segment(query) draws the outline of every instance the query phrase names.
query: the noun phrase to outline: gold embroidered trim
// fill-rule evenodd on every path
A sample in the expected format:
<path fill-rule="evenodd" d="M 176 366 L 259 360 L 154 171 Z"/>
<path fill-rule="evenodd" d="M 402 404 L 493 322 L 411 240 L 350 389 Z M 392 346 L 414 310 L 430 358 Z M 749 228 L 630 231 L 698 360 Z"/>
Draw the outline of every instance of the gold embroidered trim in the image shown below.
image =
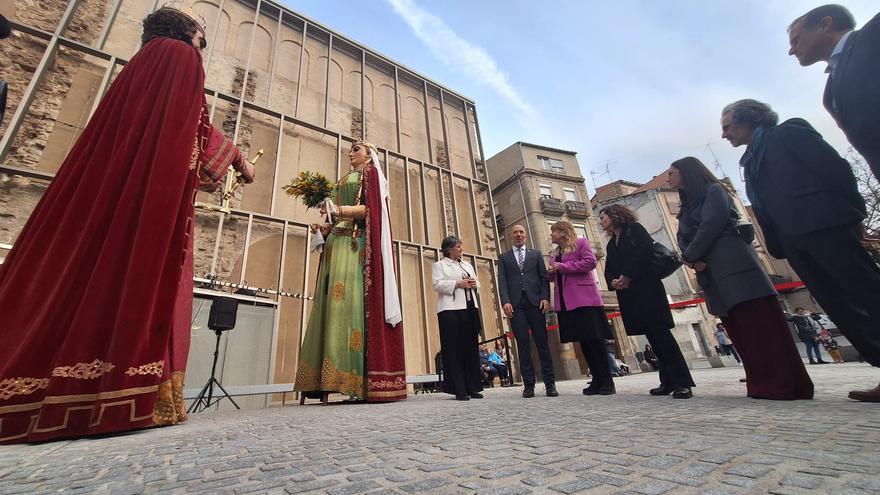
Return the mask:
<path fill-rule="evenodd" d="M 173 425 L 187 420 L 186 410 L 183 396 L 184 372 L 176 371 L 171 373 L 171 379 L 160 384 L 157 393 L 157 399 L 154 407 L 153 420 L 158 425 Z"/>
<path fill-rule="evenodd" d="M 403 377 L 399 377 L 394 379 L 388 380 L 378 380 L 371 378 L 368 379 L 370 388 L 374 388 L 388 390 L 398 390 L 406 387 L 406 382 Z"/>
<path fill-rule="evenodd" d="M 97 378 L 112 370 L 116 366 L 111 363 L 104 362 L 98 359 L 96 359 L 89 363 L 78 363 L 72 366 L 63 366 L 54 368 L 51 374 L 54 377 L 59 377 L 81 379 L 92 379 Z"/>
<path fill-rule="evenodd" d="M 335 236 L 345 236 L 349 235 L 353 233 L 355 229 L 346 227 L 340 227 L 334 226 L 331 230 L 331 234 Z"/>
<path fill-rule="evenodd" d="M 87 394 L 52 396 L 47 396 L 37 402 L 4 406 L 0 406 L 0 415 L 5 414 L 33 410 L 38 409 L 44 405 L 53 404 L 63 404 L 76 403 L 119 398 L 150 393 L 154 393 L 158 390 L 158 385 L 134 388 L 102 392 L 93 394 Z"/>
<path fill-rule="evenodd" d="M 138 367 L 131 367 L 126 370 L 125 374 L 130 376 L 139 375 L 143 375 L 152 374 L 161 377 L 162 372 L 164 368 L 164 360 L 154 362 L 142 365 Z"/>
<path fill-rule="evenodd" d="M 323 361 L 320 373 L 303 361 L 299 361 L 294 389 L 296 391 L 322 391 L 337 392 L 347 395 L 358 397 L 366 397 L 366 391 L 364 377 L 355 370 L 348 372 L 338 370 L 326 357 Z"/>
<path fill-rule="evenodd" d="M 147 393 L 157 393 L 160 386 L 170 385 L 172 408 L 176 409 L 176 422 L 186 421 L 185 406 L 183 398 L 183 383 L 184 373 L 179 371 L 172 373 L 171 380 L 153 386 L 111 391 L 94 394 L 59 396 L 48 397 L 39 402 L 28 404 L 0 407 L 0 414 L 5 414 L 30 411 L 39 409 L 44 405 L 103 400 L 120 398 Z M 63 421 L 55 426 L 40 426 L 37 414 L 31 415 L 31 420 L 27 429 L 20 433 L 12 433 L 2 428 L 4 422 L 0 419 L 0 442 L 6 442 L 27 437 L 29 433 L 46 433 L 66 429 L 72 413 L 85 414 L 93 414 L 96 404 L 72 406 L 66 408 Z M 111 402 L 101 403 L 95 419 L 89 425 L 90 429 L 102 424 L 104 414 L 107 409 L 123 406 L 129 406 L 129 423 L 139 423 L 151 418 L 156 425 L 175 424 L 166 422 L 154 412 L 144 415 L 138 416 L 136 409 L 136 399 L 132 398 Z M 160 407 L 161 397 L 157 396 L 156 407 Z M 0 384 L 10 380 L 23 380 L 20 378 L 3 380 Z M 48 385 L 48 379 L 38 379 L 45 380 Z"/>
<path fill-rule="evenodd" d="M 18 377 L 0 380 L 0 400 L 5 400 L 17 395 L 28 395 L 38 390 L 47 388 L 50 380 L 46 378 Z"/>
<path fill-rule="evenodd" d="M 198 130 L 194 142 L 193 149 L 191 154 L 191 158 L 189 166 L 189 170 L 194 170 L 198 162 L 199 155 L 200 151 Z"/>
<path fill-rule="evenodd" d="M 345 286 L 342 282 L 338 282 L 333 286 L 332 297 L 333 301 L 340 301 L 344 298 L 345 294 Z"/>
<path fill-rule="evenodd" d="M 350 336 L 349 342 L 349 346 L 352 351 L 359 352 L 362 350 L 363 342 L 363 334 L 362 330 L 358 329 L 352 329 Z"/>

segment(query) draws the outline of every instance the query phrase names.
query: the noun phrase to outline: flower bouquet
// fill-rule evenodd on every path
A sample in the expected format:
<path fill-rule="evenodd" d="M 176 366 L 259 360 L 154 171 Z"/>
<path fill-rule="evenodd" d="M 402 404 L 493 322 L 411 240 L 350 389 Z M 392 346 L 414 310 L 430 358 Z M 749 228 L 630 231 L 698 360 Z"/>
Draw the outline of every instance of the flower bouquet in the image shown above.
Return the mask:
<path fill-rule="evenodd" d="M 287 195 L 301 198 L 307 208 L 316 208 L 326 203 L 326 221 L 332 224 L 332 213 L 336 210 L 330 197 L 333 187 L 331 183 L 323 174 L 303 171 L 288 184 L 281 187 Z M 313 227 L 313 235 L 310 242 L 310 251 L 316 251 L 321 250 L 325 240 L 320 228 Z"/>
<path fill-rule="evenodd" d="M 333 185 L 322 173 L 313 173 L 309 171 L 302 171 L 297 177 L 293 179 L 286 185 L 281 187 L 287 195 L 301 198 L 304 205 L 308 208 L 316 208 L 320 206 L 323 201 L 331 195 Z"/>

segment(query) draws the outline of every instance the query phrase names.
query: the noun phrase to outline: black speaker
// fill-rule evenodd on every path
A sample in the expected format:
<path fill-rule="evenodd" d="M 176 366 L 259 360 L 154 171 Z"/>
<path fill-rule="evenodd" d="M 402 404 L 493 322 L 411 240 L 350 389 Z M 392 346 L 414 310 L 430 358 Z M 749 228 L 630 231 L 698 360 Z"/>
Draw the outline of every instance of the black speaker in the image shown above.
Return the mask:
<path fill-rule="evenodd" d="M 208 320 L 208 328 L 217 331 L 224 331 L 233 329 L 236 324 L 238 301 L 237 299 L 225 297 L 216 297 L 213 301 L 211 307 Z"/>

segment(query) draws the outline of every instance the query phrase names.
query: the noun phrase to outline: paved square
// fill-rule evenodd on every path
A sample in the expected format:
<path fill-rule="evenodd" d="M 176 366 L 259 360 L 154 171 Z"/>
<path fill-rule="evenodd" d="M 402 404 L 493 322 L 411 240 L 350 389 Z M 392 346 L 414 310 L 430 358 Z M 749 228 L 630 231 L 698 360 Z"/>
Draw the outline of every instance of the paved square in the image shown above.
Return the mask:
<path fill-rule="evenodd" d="M 313 405 L 194 415 L 187 424 L 105 438 L 0 447 L 0 493 L 9 495 L 53 492 L 129 494 L 142 493 L 325 493 L 338 495 L 367 493 L 590 494 L 869 494 L 880 492 L 880 405 L 847 401 L 847 390 L 874 387 L 880 380 L 878 369 L 857 363 L 808 367 L 817 391 L 815 400 L 790 402 L 759 401 L 746 398 L 741 368 L 694 371 L 695 398 L 687 400 L 648 396 L 647 390 L 656 385 L 656 372 L 617 379 L 618 395 L 583 397 L 584 381 L 559 382 L 560 398 L 546 398 L 539 385 L 535 399 L 521 399 L 519 388 L 488 389 L 483 400 L 458 402 L 443 394 L 418 395 L 397 404 Z"/>

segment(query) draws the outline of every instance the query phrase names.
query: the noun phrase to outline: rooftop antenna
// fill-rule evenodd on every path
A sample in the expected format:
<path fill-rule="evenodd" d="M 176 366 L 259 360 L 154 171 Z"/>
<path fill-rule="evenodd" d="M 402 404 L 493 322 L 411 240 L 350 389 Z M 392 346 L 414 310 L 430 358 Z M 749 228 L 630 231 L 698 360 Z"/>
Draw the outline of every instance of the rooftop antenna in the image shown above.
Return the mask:
<path fill-rule="evenodd" d="M 614 181 L 610 173 L 610 166 L 617 162 L 614 160 L 606 160 L 605 165 L 597 170 L 590 170 L 590 174 L 594 187 L 594 191 L 598 186 L 597 181 L 597 177 L 607 176 L 609 181 Z"/>
<path fill-rule="evenodd" d="M 718 159 L 713 150 L 711 146 L 712 141 L 711 140 L 707 142 L 705 149 L 709 151 L 713 158 L 715 171 L 720 174 L 723 178 L 728 178 Z"/>

